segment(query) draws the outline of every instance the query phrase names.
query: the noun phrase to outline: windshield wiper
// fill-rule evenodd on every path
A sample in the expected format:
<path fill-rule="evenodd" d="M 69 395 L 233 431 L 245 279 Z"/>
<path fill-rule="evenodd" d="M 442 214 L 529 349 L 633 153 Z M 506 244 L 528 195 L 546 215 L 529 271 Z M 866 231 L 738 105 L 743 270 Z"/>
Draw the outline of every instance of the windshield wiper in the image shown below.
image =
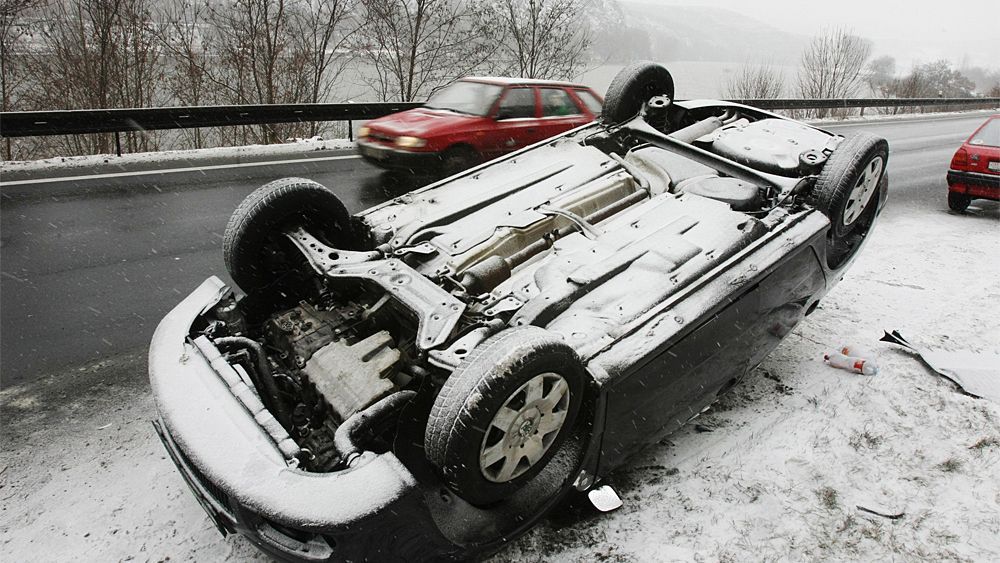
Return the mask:
<path fill-rule="evenodd" d="M 427 109 L 432 109 L 450 111 L 456 113 L 468 115 L 473 115 L 478 116 L 479 114 L 472 112 L 465 111 L 447 107 L 430 106 L 425 104 L 423 107 Z"/>

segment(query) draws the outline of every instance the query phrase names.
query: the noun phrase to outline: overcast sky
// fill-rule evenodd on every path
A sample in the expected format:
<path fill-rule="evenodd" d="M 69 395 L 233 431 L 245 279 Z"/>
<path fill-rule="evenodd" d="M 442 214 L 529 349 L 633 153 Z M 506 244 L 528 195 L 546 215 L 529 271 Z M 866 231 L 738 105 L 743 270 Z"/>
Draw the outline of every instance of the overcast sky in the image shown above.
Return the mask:
<path fill-rule="evenodd" d="M 968 64 L 1000 68 L 1000 0 L 929 1 L 841 0 L 824 1 L 810 0 L 638 0 L 655 4 L 717 7 L 747 14 L 781 29 L 806 35 L 814 35 L 827 26 L 849 26 L 859 34 L 874 40 L 876 55 L 889 54 L 896 58 L 903 70 L 907 70 L 911 63 L 947 58 L 960 65 L 966 55 Z"/>

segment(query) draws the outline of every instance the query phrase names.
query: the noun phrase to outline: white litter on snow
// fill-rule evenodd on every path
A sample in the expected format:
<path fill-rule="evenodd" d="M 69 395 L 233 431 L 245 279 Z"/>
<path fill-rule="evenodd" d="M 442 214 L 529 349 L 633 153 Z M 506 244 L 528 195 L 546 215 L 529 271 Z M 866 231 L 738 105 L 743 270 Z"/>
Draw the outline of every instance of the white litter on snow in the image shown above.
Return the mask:
<path fill-rule="evenodd" d="M 969 394 L 1000 403 L 1000 353 L 975 353 L 967 351 L 943 351 L 923 348 L 913 345 L 895 330 L 890 334 L 887 330 L 881 341 L 898 344 L 916 353 L 931 369 L 953 381 Z"/>

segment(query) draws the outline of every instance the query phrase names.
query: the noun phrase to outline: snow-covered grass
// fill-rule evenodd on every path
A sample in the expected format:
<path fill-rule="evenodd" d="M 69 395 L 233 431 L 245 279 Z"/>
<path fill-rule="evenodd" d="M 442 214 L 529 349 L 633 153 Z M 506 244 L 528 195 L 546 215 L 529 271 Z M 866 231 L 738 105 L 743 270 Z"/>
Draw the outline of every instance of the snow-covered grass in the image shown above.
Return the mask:
<path fill-rule="evenodd" d="M 253 145 L 124 154 L 120 156 L 108 154 L 79 156 L 59 157 L 28 161 L 5 161 L 0 164 L 0 173 L 32 173 L 81 170 L 108 165 L 124 167 L 148 165 L 167 165 L 171 164 L 196 166 L 209 160 L 259 159 L 270 157 L 278 157 L 314 151 L 335 150 L 348 150 L 354 147 L 353 141 L 342 139 L 324 139 L 320 137 L 303 139 L 295 139 L 285 143 L 266 145 Z"/>
<path fill-rule="evenodd" d="M 818 309 L 786 339 L 772 355 L 708 413 L 689 426 L 642 452 L 609 478 L 625 499 L 624 507 L 607 515 L 565 509 L 496 555 L 493 561 L 776 561 L 1000 560 L 1000 405 L 966 396 L 897 347 L 877 343 L 882 328 L 897 329 L 915 344 L 936 348 L 986 350 L 1000 346 L 1000 206 L 975 203 L 969 216 L 929 210 L 883 218 L 859 260 Z M 0 391 L 3 460 L 0 464 L 0 543 L 4 561 L 144 560 L 265 561 L 243 538 L 222 539 L 183 483 L 149 425 L 155 409 L 144 380 L 144 351 Z M 849 341 L 875 349 L 882 372 L 871 378 L 826 366 L 822 355 Z"/>
<path fill-rule="evenodd" d="M 923 119 L 945 119 L 951 117 L 964 117 L 987 116 L 1000 112 L 1000 108 L 967 110 L 949 112 L 919 113 L 881 114 L 872 108 L 867 108 L 865 116 L 853 115 L 840 118 L 833 117 L 817 120 L 807 120 L 808 123 L 819 126 L 835 124 L 866 123 L 864 122 Z"/>
<path fill-rule="evenodd" d="M 1000 405 L 965 395 L 898 347 L 877 342 L 883 328 L 896 330 L 927 347 L 984 351 L 1000 348 L 1000 225 L 997 205 L 987 204 L 965 217 L 936 210 L 881 223 L 865 251 L 843 281 L 768 359 L 707 413 L 677 433 L 644 451 L 609 479 L 623 497 L 624 507 L 610 514 L 557 516 L 494 558 L 495 562 L 528 560 L 605 561 L 947 560 L 1000 561 Z M 877 376 L 864 376 L 824 365 L 822 355 L 850 341 L 874 348 L 881 371 Z M 891 517 L 877 516 L 860 507 Z"/>

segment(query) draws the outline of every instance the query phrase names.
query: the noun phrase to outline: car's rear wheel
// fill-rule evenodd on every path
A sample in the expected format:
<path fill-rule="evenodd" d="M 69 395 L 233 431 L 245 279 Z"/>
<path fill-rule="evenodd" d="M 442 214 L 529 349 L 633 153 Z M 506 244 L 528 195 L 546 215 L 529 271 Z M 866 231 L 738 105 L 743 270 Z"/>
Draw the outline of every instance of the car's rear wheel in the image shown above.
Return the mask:
<path fill-rule="evenodd" d="M 655 96 L 662 95 L 673 99 L 675 91 L 672 76 L 668 70 L 661 65 L 646 61 L 640 61 L 623 68 L 615 77 L 611 83 L 604 98 L 602 117 L 605 123 L 615 124 L 624 122 L 636 116 L 648 100 Z"/>
<path fill-rule="evenodd" d="M 828 262 L 831 267 L 838 267 L 856 252 L 871 226 L 878 208 L 888 156 L 888 143 L 882 138 L 863 133 L 843 141 L 825 163 L 810 194 L 809 202 L 828 217 L 831 223 L 828 239 Z"/>
<path fill-rule="evenodd" d="M 957 212 L 965 212 L 971 202 L 972 198 L 965 194 L 948 191 L 948 204 L 950 209 Z"/>
<path fill-rule="evenodd" d="M 330 245 L 340 247 L 349 237 L 349 213 L 338 197 L 322 185 L 310 180 L 299 178 L 284 178 L 265 184 L 246 197 L 233 213 L 226 227 L 223 243 L 224 260 L 230 276 L 244 291 L 251 292 L 270 287 L 298 270 L 305 260 L 285 237 L 282 231 L 297 226 L 301 226 Z"/>
<path fill-rule="evenodd" d="M 559 336 L 540 328 L 529 326 L 508 329 L 492 337 L 473 350 L 449 378 L 438 395 L 427 424 L 425 448 L 428 459 L 439 468 L 446 483 L 457 494 L 474 505 L 487 505 L 509 497 L 543 469 L 562 444 L 573 425 L 583 400 L 585 377 L 582 365 L 575 353 Z"/>

